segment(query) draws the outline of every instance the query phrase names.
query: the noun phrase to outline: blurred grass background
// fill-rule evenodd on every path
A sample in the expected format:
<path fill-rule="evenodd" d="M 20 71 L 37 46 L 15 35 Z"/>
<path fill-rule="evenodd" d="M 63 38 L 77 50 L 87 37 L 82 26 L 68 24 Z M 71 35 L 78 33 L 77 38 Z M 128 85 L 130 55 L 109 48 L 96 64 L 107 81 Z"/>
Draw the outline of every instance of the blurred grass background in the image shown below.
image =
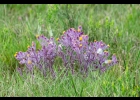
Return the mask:
<path fill-rule="evenodd" d="M 139 26 L 140 24 L 140 5 L 138 4 L 1 4 L 0 7 L 0 66 L 1 70 L 0 75 L 1 79 L 1 88 L 4 92 L 0 92 L 1 96 L 63 96 L 140 96 L 140 58 L 140 30 Z M 73 27 L 77 29 L 78 25 L 81 25 L 85 34 L 89 35 L 89 41 L 99 40 L 103 40 L 105 43 L 110 45 L 110 50 L 111 54 L 115 53 L 119 61 L 118 65 L 114 67 L 102 76 L 95 82 L 91 79 L 87 77 L 88 81 L 83 81 L 79 78 L 74 82 L 77 84 L 77 88 L 87 88 L 84 90 L 82 90 L 81 95 L 77 94 L 74 92 L 68 92 L 68 90 L 72 91 L 67 84 L 67 78 L 64 79 L 61 86 L 58 85 L 59 82 L 54 83 L 57 88 L 55 93 L 53 90 L 53 85 L 49 86 L 52 88 L 48 88 L 47 85 L 44 88 L 41 86 L 46 84 L 45 80 L 41 81 L 37 90 L 35 91 L 36 93 L 29 92 L 29 94 L 26 93 L 26 89 L 22 89 L 17 93 L 17 89 L 24 85 L 24 81 L 20 77 L 15 70 L 17 66 L 20 66 L 17 61 L 14 57 L 15 52 L 22 51 L 26 51 L 28 46 L 33 41 L 37 42 L 35 35 L 42 34 L 49 38 L 49 37 L 53 36 L 55 39 L 61 35 L 63 31 Z M 6 91 L 8 86 L 12 86 L 14 84 L 13 89 L 11 88 L 12 94 Z M 6 82 L 10 76 L 15 83 L 10 83 L 10 84 Z M 38 83 L 32 86 L 32 82 L 28 82 L 34 89 Z M 47 89 L 51 91 L 49 94 L 45 94 Z M 61 93 L 61 88 L 66 92 Z M 55 65 L 61 65 L 58 61 Z M 72 80 L 69 76 L 69 81 L 73 81 Z M 40 90 L 40 89 L 42 89 L 42 94 Z M 15 85 L 20 83 L 20 85 Z"/>

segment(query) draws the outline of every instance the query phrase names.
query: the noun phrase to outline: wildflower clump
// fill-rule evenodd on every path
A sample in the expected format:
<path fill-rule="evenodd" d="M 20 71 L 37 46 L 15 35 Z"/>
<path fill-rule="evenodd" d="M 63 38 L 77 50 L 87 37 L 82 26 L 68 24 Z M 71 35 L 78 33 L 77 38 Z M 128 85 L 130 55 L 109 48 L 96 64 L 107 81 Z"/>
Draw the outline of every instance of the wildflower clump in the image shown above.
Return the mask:
<path fill-rule="evenodd" d="M 61 37 L 58 41 L 59 42 L 58 49 L 58 57 L 59 55 L 62 59 L 64 63 L 64 66 L 68 69 L 70 68 L 72 72 L 73 73 L 74 73 L 74 69 L 76 62 L 79 66 L 79 68 L 80 72 L 84 73 L 88 73 L 89 66 L 91 68 L 89 69 L 94 69 L 94 70 L 98 69 L 103 72 L 109 68 L 111 66 L 115 65 L 117 62 L 116 56 L 114 55 L 113 55 L 111 60 L 109 59 L 109 55 L 110 55 L 108 51 L 106 51 L 109 47 L 109 45 L 107 45 L 102 41 L 96 41 L 96 40 L 93 42 L 88 42 L 89 37 L 82 32 L 82 28 L 80 25 L 77 30 L 73 28 L 68 29 Z"/>
<path fill-rule="evenodd" d="M 37 36 L 37 39 L 41 45 L 41 49 L 37 51 L 36 49 L 36 45 L 33 41 L 31 46 L 28 46 L 28 50 L 25 52 L 21 52 L 21 51 L 17 53 L 14 55 L 17 60 L 19 60 L 20 65 L 21 64 L 25 64 L 27 68 L 27 72 L 32 72 L 34 67 L 36 67 L 41 71 L 42 71 L 45 76 L 46 76 L 46 72 L 48 68 L 54 77 L 55 75 L 55 74 L 52 67 L 53 67 L 55 56 L 56 58 L 56 45 L 53 38 L 51 38 L 49 39 L 42 35 L 41 36 Z"/>
<path fill-rule="evenodd" d="M 66 69 L 67 70 L 71 70 L 71 71 L 73 75 L 76 69 L 82 73 L 88 74 L 88 70 L 95 70 L 99 69 L 100 72 L 104 72 L 105 71 L 112 66 L 114 66 L 118 62 L 115 54 L 112 55 L 112 57 L 110 57 L 109 49 L 109 45 L 105 44 L 101 39 L 101 41 L 97 41 L 91 42 L 88 41 L 89 37 L 83 33 L 82 28 L 80 25 L 77 30 L 73 28 L 68 29 L 68 30 L 63 32 L 63 33 L 60 37 L 56 39 L 58 41 L 58 45 L 57 46 L 52 37 L 49 39 L 46 37 L 42 35 L 37 35 L 36 37 L 39 42 L 41 46 L 41 49 L 37 50 L 36 49 L 36 45 L 33 41 L 31 46 L 28 46 L 28 50 L 25 52 L 16 52 L 14 56 L 18 60 L 20 64 L 25 64 L 28 72 L 32 72 L 34 67 L 37 67 L 46 77 L 47 68 L 51 72 L 54 77 L 55 75 L 54 69 L 53 67 L 54 61 L 57 56 L 61 58 Z M 18 70 L 21 72 L 21 71 L 19 68 Z"/>

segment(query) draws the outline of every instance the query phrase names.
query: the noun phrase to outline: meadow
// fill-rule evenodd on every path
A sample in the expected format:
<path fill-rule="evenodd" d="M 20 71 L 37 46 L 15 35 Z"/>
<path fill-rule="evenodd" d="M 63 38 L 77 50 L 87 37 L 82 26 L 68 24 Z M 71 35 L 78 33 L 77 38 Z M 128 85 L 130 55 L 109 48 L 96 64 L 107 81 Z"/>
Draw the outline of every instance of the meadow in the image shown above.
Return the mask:
<path fill-rule="evenodd" d="M 39 96 L 50 97 L 54 96 L 57 97 L 110 97 L 140 97 L 140 38 L 140 11 L 140 4 L 1 4 L 0 7 L 0 97 L 13 97 L 18 96 L 23 97 L 27 97 L 31 96 L 35 97 Z M 93 41 L 95 40 L 99 41 L 101 40 L 110 45 L 109 49 L 111 54 L 115 53 L 118 59 L 118 63 L 105 72 L 101 74 L 97 71 L 89 72 L 89 76 L 84 78 L 78 74 L 73 75 L 70 73 L 61 77 L 62 73 L 56 70 L 57 76 L 54 80 L 51 76 L 44 77 L 37 71 L 35 71 L 34 78 L 30 75 L 23 72 L 22 77 L 17 71 L 17 67 L 23 68 L 27 66 L 22 65 L 21 66 L 14 56 L 15 52 L 26 51 L 28 45 L 31 45 L 32 41 L 37 42 L 36 35 L 43 35 L 49 38 L 53 36 L 55 40 L 64 33 L 62 32 L 71 28 L 77 28 L 80 24 L 83 29 L 84 34 L 89 35 L 89 41 Z M 56 59 L 54 66 L 56 68 L 61 67 L 63 71 L 62 61 L 60 59 Z"/>

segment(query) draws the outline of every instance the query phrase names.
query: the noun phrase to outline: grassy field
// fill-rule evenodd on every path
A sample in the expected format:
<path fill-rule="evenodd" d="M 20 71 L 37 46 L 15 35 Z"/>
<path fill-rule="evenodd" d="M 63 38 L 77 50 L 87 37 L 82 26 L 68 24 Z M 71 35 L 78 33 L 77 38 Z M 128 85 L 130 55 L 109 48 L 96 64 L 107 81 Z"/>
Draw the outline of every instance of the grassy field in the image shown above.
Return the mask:
<path fill-rule="evenodd" d="M 0 7 L 0 96 L 60 96 L 64 97 L 65 96 L 69 97 L 74 96 L 74 97 L 81 96 L 104 96 L 116 96 L 114 97 L 123 96 L 129 96 L 140 97 L 140 33 L 140 11 L 140 5 L 126 4 L 127 5 L 119 4 L 86 4 L 82 5 L 76 4 L 62 4 L 64 5 L 54 4 L 43 5 L 37 4 L 23 4 L 1 4 Z M 60 77 L 61 73 L 57 72 L 58 75 L 55 80 L 48 76 L 45 78 L 36 72 L 33 79 L 31 75 L 23 74 L 22 78 L 16 70 L 16 68 L 20 66 L 22 67 L 14 57 L 15 52 L 22 51 L 26 51 L 28 46 L 33 41 L 37 42 L 35 35 L 42 34 L 49 38 L 52 35 L 55 39 L 61 35 L 63 31 L 72 28 L 76 28 L 81 25 L 85 34 L 89 35 L 89 41 L 99 40 L 103 40 L 105 43 L 110 45 L 110 51 L 112 54 L 115 53 L 119 62 L 116 66 L 114 66 L 109 70 L 101 75 L 97 72 L 92 72 L 86 79 L 78 75 L 74 75 L 68 74 L 68 76 Z M 55 67 L 63 65 L 57 61 L 56 60 Z"/>

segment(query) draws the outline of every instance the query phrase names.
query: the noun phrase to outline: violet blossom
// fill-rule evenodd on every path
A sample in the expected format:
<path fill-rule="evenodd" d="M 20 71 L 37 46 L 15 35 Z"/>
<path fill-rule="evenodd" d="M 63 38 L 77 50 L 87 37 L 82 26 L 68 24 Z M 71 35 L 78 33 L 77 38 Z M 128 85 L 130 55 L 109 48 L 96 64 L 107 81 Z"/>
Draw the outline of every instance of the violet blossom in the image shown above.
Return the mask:
<path fill-rule="evenodd" d="M 32 72 L 34 68 L 35 67 L 36 67 L 46 76 L 47 71 L 51 72 L 54 78 L 56 76 L 54 70 L 53 66 L 56 56 L 58 56 L 62 59 L 63 63 L 66 68 L 66 70 L 71 70 L 72 74 L 74 74 L 75 69 L 78 69 L 82 73 L 87 75 L 89 69 L 93 70 L 97 70 L 97 68 L 100 72 L 104 72 L 112 66 L 113 66 L 118 63 L 118 61 L 115 54 L 113 54 L 112 58 L 110 58 L 109 47 L 109 45 L 106 45 L 102 40 L 100 41 L 88 42 L 89 37 L 83 33 L 82 28 L 80 25 L 77 30 L 73 28 L 68 29 L 68 30 L 63 32 L 62 36 L 59 38 L 57 38 L 58 42 L 58 47 L 51 36 L 50 40 L 46 37 L 42 35 L 38 36 L 36 36 L 41 46 L 41 47 L 37 52 L 36 48 L 36 44 L 33 42 L 32 41 L 32 45 L 27 48 L 29 49 L 25 52 L 16 52 L 15 57 L 19 62 L 21 64 L 25 64 L 27 68 L 28 72 Z M 21 70 L 18 71 L 21 73 Z M 78 67 L 76 66 L 77 64 L 78 66 Z"/>
<path fill-rule="evenodd" d="M 74 66 L 75 68 L 74 64 L 77 63 L 79 65 L 81 73 L 86 73 L 87 75 L 89 67 L 93 68 L 95 71 L 95 69 L 99 69 L 101 71 L 105 71 L 108 67 L 113 66 L 118 62 L 115 55 L 112 56 L 112 60 L 109 60 L 109 52 L 105 50 L 107 50 L 109 46 L 110 45 L 106 45 L 103 41 L 100 41 L 88 42 L 89 37 L 88 36 L 83 34 L 81 25 L 80 27 L 79 25 L 78 30 L 77 30 L 73 28 L 68 29 L 58 40 L 59 45 L 58 48 L 58 57 L 59 55 L 62 59 L 64 63 L 64 65 L 67 69 L 70 68 L 71 68 L 73 74 Z"/>
<path fill-rule="evenodd" d="M 49 70 L 52 74 L 54 77 L 55 75 L 53 68 L 52 69 L 54 62 L 54 60 L 56 56 L 56 44 L 54 42 L 53 38 L 51 38 L 49 39 L 42 35 L 41 36 L 37 36 L 37 40 L 38 40 L 42 47 L 41 49 L 37 51 L 36 49 L 36 45 L 33 41 L 32 44 L 32 46 L 28 46 L 28 50 L 25 52 L 16 52 L 16 54 L 14 55 L 17 60 L 19 60 L 20 65 L 21 64 L 25 64 L 27 68 L 27 69 L 28 72 L 32 72 L 34 67 L 40 68 L 38 69 L 41 70 L 46 77 L 46 72 L 48 68 Z"/>

